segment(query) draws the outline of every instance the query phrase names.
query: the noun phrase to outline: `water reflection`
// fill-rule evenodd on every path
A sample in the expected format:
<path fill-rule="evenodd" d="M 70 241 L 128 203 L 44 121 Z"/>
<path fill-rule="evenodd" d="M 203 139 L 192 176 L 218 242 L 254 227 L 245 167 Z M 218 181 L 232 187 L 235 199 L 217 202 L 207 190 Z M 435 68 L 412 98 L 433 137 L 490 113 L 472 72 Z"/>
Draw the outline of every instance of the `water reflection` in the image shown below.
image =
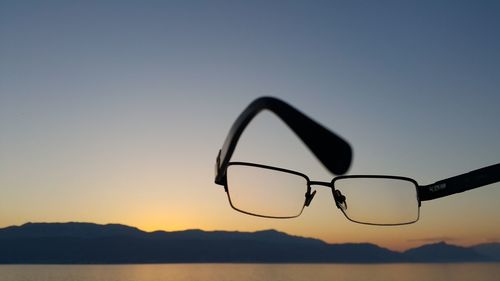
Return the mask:
<path fill-rule="evenodd" d="M 235 280 L 246 281 L 285 280 L 300 281 L 304 280 L 327 281 L 335 280 L 342 281 L 360 280 L 387 281 L 394 280 L 409 281 L 432 280 L 454 280 L 458 281 L 473 280 L 491 280 L 498 281 L 500 274 L 500 263 L 468 263 L 464 264 L 343 264 L 170 264 L 136 265 L 0 265 L 0 281 L 163 281 L 167 280 L 178 281 L 186 281 L 203 280 L 216 281 Z"/>

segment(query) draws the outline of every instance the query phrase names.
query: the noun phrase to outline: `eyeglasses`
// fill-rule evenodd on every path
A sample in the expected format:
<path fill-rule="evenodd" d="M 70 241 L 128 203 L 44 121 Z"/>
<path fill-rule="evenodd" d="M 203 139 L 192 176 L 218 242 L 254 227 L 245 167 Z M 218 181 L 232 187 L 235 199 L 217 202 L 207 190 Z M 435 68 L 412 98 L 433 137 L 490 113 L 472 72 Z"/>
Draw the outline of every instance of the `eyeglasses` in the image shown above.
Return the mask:
<path fill-rule="evenodd" d="M 500 181 L 500 164 L 494 165 L 440 181 L 430 185 L 420 186 L 415 180 L 405 177 L 381 175 L 351 175 L 334 177 L 331 182 L 312 181 L 305 175 L 299 172 L 281 168 L 246 162 L 229 162 L 241 133 L 254 116 L 263 109 L 268 109 L 276 113 L 304 142 L 325 166 L 329 170 L 337 174 L 344 174 L 350 165 L 352 152 L 348 143 L 287 104 L 274 98 L 265 97 L 256 100 L 242 113 L 233 126 L 227 139 L 217 158 L 215 182 L 225 188 L 232 208 L 243 213 L 267 218 L 291 218 L 299 216 L 312 201 L 316 193 L 312 188 L 322 186 L 331 189 L 333 200 L 337 208 L 341 210 L 347 219 L 358 223 L 374 225 L 400 225 L 416 222 L 419 218 L 419 209 L 422 201 L 435 199 Z M 330 140 L 330 142 L 318 141 L 322 138 Z"/>
<path fill-rule="evenodd" d="M 330 182 L 311 181 L 306 175 L 295 171 L 252 163 L 236 162 L 230 162 L 227 168 L 226 175 L 227 179 L 225 187 L 231 206 L 241 212 L 257 216 L 273 218 L 291 218 L 299 216 L 302 212 L 304 207 L 310 204 L 315 195 L 316 191 L 312 191 L 312 186 L 322 186 L 330 188 L 335 205 L 340 209 L 349 220 L 360 223 L 390 225 L 405 224 L 417 221 L 419 216 L 419 206 L 420 202 L 418 198 L 417 183 L 412 179 L 401 177 L 372 175 L 344 176 L 336 177 Z"/>

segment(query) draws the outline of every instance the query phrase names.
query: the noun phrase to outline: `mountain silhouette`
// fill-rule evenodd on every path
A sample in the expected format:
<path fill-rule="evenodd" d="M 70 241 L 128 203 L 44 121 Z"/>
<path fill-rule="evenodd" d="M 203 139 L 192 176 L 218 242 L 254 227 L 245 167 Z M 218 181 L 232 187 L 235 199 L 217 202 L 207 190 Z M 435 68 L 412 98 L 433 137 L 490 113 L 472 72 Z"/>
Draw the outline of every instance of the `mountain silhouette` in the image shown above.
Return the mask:
<path fill-rule="evenodd" d="M 481 254 L 476 251 L 472 248 L 468 248 L 449 244 L 443 242 L 433 244 L 425 245 L 405 251 L 404 254 L 410 261 L 417 262 L 478 262 L 491 261 L 492 258 Z"/>
<path fill-rule="evenodd" d="M 169 232 L 163 231 L 146 232 L 133 227 L 116 224 L 100 225 L 96 224 L 72 222 L 68 223 L 28 223 L 21 226 L 12 226 L 0 229 L 0 263 L 9 264 L 31 263 L 60 264 L 129 263 L 218 263 L 222 262 L 259 263 L 313 263 L 317 262 L 358 263 L 417 262 L 495 261 L 494 256 L 480 253 L 473 248 L 465 248 L 442 243 L 427 245 L 401 253 L 389 250 L 370 243 L 329 244 L 317 239 L 294 236 L 274 230 L 268 230 L 252 232 L 243 232 L 190 230 Z M 484 247 L 478 247 L 487 252 Z"/>
<path fill-rule="evenodd" d="M 473 249 L 478 253 L 484 256 L 490 257 L 491 258 L 497 261 L 500 261 L 500 243 L 484 243 L 486 244 L 481 244 L 470 247 Z"/>

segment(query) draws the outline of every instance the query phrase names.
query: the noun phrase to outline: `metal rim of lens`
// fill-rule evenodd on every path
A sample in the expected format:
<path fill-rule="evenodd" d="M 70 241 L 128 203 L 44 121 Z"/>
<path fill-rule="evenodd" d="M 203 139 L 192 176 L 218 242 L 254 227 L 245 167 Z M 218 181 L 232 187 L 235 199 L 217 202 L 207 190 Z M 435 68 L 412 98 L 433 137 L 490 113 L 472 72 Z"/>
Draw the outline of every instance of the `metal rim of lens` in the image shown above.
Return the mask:
<path fill-rule="evenodd" d="M 309 184 L 310 180 L 306 175 L 299 172 L 287 169 L 271 166 L 260 164 L 244 162 L 229 162 L 227 168 L 228 170 L 230 166 L 246 166 L 265 169 L 290 174 L 304 178 L 306 181 L 306 194 L 310 194 L 311 188 Z M 300 209 L 296 215 L 286 216 L 272 216 L 259 214 L 250 212 L 240 209 L 233 204 L 230 193 L 230 189 L 228 186 L 227 179 L 226 179 L 224 187 L 226 191 L 227 195 L 231 208 L 237 211 L 245 214 L 264 218 L 281 219 L 287 219 L 299 217 L 302 213 L 304 209 L 306 200 L 306 196 L 304 196 L 304 201 Z M 227 178 L 227 169 L 226 171 L 226 176 Z"/>
<path fill-rule="evenodd" d="M 418 183 L 414 179 L 406 177 L 399 176 L 383 175 L 348 175 L 344 176 L 340 176 L 333 178 L 331 182 L 332 184 L 332 194 L 337 190 L 335 187 L 335 182 L 339 180 L 353 178 L 374 178 L 391 179 L 402 180 L 410 182 L 414 185 L 416 194 L 417 208 L 417 215 L 415 219 L 411 221 L 399 223 L 376 223 L 360 221 L 350 218 L 343 209 L 337 206 L 341 211 L 346 219 L 353 222 L 366 225 L 383 226 L 395 226 L 406 225 L 414 223 L 418 221 L 420 217 L 420 200 L 418 194 Z"/>

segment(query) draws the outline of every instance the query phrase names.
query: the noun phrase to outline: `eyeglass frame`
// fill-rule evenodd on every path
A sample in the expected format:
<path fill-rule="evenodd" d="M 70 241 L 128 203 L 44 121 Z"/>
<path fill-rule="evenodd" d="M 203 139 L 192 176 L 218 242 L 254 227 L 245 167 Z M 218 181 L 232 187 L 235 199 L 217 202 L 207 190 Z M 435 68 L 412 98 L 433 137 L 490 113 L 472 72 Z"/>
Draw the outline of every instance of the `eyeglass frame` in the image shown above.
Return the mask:
<path fill-rule="evenodd" d="M 230 188 L 227 183 L 224 184 L 224 188 L 227 194 L 230 205 L 236 211 L 246 214 L 259 217 L 278 219 L 287 219 L 299 217 L 302 213 L 304 208 L 309 206 L 316 193 L 316 189 L 312 192 L 312 186 L 322 186 L 330 188 L 332 191 L 336 207 L 341 210 L 344 216 L 350 221 L 357 223 L 368 225 L 389 226 L 411 224 L 418 221 L 420 213 L 418 208 L 421 206 L 421 202 L 418 196 L 418 184 L 414 179 L 400 176 L 384 175 L 345 175 L 333 177 L 333 178 L 330 182 L 318 181 L 312 181 L 307 175 L 300 172 L 279 167 L 247 162 L 228 162 L 228 168 L 233 165 L 244 166 L 266 169 L 299 176 L 306 180 L 307 189 L 305 195 L 304 202 L 298 214 L 291 216 L 271 216 L 254 213 L 238 208 L 232 201 L 230 193 Z M 343 208 L 339 207 L 339 200 L 338 196 L 343 196 L 342 194 L 336 193 L 335 184 L 336 181 L 344 179 L 351 179 L 354 178 L 366 178 L 368 179 L 373 178 L 390 179 L 411 182 L 415 187 L 415 191 L 416 195 L 415 199 L 418 205 L 417 216 L 415 220 L 401 223 L 373 223 L 360 221 L 353 219 L 347 215 Z"/>
<path fill-rule="evenodd" d="M 415 183 L 417 187 L 418 206 L 421 207 L 421 201 L 428 201 L 473 189 L 500 181 L 500 163 L 495 164 L 452 177 L 440 180 L 432 184 L 419 186 L 416 181 L 408 177 L 377 175 L 344 175 L 348 170 L 352 161 L 352 149 L 348 142 L 342 138 L 283 101 L 273 97 L 260 97 L 253 101 L 238 117 L 232 126 L 226 139 L 216 158 L 215 177 L 215 183 L 224 187 L 227 194 L 227 169 L 230 163 L 247 163 L 245 162 L 229 162 L 239 139 L 245 128 L 256 115 L 263 110 L 268 110 L 276 114 L 304 143 L 325 167 L 328 170 L 334 174 L 339 175 L 332 180 L 344 178 L 365 177 L 374 177 L 401 179 L 406 179 Z M 268 167 L 274 170 L 291 173 L 305 177 L 308 183 L 323 183 L 309 180 L 307 176 L 299 172 L 281 168 L 250 163 L 254 165 Z M 256 216 L 265 217 L 235 209 L 229 197 L 230 204 L 232 208 L 241 212 Z M 350 219 L 346 216 L 352 222 L 362 223 Z"/>

